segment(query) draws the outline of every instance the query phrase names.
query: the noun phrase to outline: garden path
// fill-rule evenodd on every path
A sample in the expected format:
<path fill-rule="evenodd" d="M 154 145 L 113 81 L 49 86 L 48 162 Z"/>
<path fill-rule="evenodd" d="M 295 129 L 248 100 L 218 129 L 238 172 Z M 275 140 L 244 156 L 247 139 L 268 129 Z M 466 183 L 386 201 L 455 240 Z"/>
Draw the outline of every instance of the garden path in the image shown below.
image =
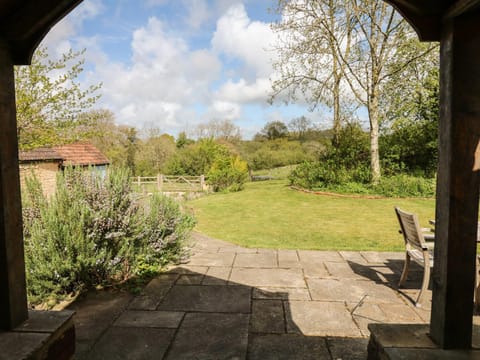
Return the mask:
<path fill-rule="evenodd" d="M 77 341 L 76 359 L 330 359 L 365 359 L 367 355 L 368 323 L 427 323 L 430 316 L 430 292 L 422 308 L 413 307 L 412 300 L 417 293 L 422 276 L 422 268 L 413 268 L 406 289 L 396 290 L 403 263 L 403 253 L 248 249 L 193 233 L 194 245 L 188 262 L 171 268 L 151 281 L 138 296 L 119 291 L 103 291 L 90 294 L 68 307 L 76 311 L 75 320 Z"/>

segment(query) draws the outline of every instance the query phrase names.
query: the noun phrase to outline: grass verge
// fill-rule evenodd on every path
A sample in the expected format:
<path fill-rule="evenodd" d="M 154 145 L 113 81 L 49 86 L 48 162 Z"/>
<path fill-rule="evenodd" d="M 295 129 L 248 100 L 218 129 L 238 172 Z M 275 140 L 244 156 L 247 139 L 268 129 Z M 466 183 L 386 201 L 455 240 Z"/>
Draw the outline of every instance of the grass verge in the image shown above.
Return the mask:
<path fill-rule="evenodd" d="M 434 218 L 435 206 L 435 199 L 401 199 L 393 198 L 381 199 L 341 197 L 310 194 L 289 189 L 285 180 L 248 183 L 245 190 L 237 193 L 215 194 L 188 202 L 193 209 L 198 222 L 195 230 L 210 236 L 248 247 L 295 249 L 400 251 L 404 249 L 403 240 L 398 232 L 398 223 L 393 208 L 398 205 L 404 210 L 418 214 L 422 226 L 428 226 L 428 220 Z"/>

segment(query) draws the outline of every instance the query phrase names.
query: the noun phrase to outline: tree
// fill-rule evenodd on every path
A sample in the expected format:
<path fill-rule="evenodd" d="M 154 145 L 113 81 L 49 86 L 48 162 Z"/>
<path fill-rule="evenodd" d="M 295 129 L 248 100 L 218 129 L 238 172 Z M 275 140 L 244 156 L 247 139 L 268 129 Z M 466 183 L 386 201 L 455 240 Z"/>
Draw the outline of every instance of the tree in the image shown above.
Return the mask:
<path fill-rule="evenodd" d="M 180 132 L 177 138 L 175 143 L 177 148 L 180 149 L 184 147 L 193 143 L 194 143 L 194 140 L 188 139 L 188 138 L 185 132 L 183 131 L 184 132 Z"/>
<path fill-rule="evenodd" d="M 215 120 L 215 119 L 203 124 L 199 124 L 197 127 L 197 136 L 199 139 L 206 138 L 210 138 L 218 140 L 221 139 L 230 142 L 238 142 L 241 138 L 240 132 L 240 128 L 234 124 L 231 120 Z"/>
<path fill-rule="evenodd" d="M 259 134 L 258 134 L 260 138 L 263 138 L 269 140 L 273 140 L 285 137 L 287 137 L 289 133 L 288 130 L 287 126 L 283 122 L 279 121 L 271 121 L 273 122 L 268 122 L 262 129 Z"/>
<path fill-rule="evenodd" d="M 20 148 L 25 149 L 71 142 L 81 139 L 85 135 L 75 129 L 82 124 L 82 118 L 78 116 L 92 107 L 99 98 L 98 91 L 102 84 L 93 85 L 83 89 L 77 81 L 78 76 L 82 73 L 84 61 L 83 57 L 84 51 L 75 52 L 71 50 L 59 59 L 55 60 L 50 59 L 46 48 L 41 47 L 35 52 L 31 66 L 15 66 L 16 97 L 17 105 L 17 127 Z"/>
<path fill-rule="evenodd" d="M 343 78 L 346 66 L 342 58 L 349 56 L 352 33 L 350 21 L 349 7 L 337 0 L 315 0 L 311 1 L 295 0 L 278 0 L 276 11 L 282 15 L 282 20 L 271 27 L 278 35 L 279 44 L 276 49 L 279 55 L 278 60 L 274 62 L 274 68 L 279 72 L 279 78 L 273 81 L 272 86 L 274 91 L 271 100 L 286 93 L 288 101 L 296 101 L 299 93 L 311 106 L 312 111 L 322 104 L 333 107 L 333 131 L 335 139 L 342 125 L 342 101 L 350 101 L 342 94 Z M 344 47 L 338 47 L 336 43 L 341 43 Z"/>
<path fill-rule="evenodd" d="M 110 161 L 113 166 L 128 167 L 134 175 L 135 171 L 135 158 L 138 145 L 137 130 L 133 127 L 115 124 L 115 119 L 114 114 L 109 110 L 101 109 L 99 110 L 93 110 L 86 112 L 81 115 L 82 120 L 85 124 L 85 138 L 92 142 Z"/>
<path fill-rule="evenodd" d="M 175 152 L 176 148 L 175 142 L 173 137 L 167 134 L 160 134 L 159 129 L 150 129 L 146 138 L 139 141 L 138 150 L 135 156 L 136 172 L 137 175 L 151 176 L 163 172 L 163 167 L 170 157 L 172 157 Z"/>
<path fill-rule="evenodd" d="M 409 26 L 393 8 L 384 2 L 373 0 L 349 0 L 341 2 L 337 0 L 287 1 L 279 0 L 280 8 L 288 10 L 285 22 L 303 20 L 290 34 L 290 27 L 285 26 L 285 31 L 290 35 L 285 52 L 280 52 L 282 62 L 293 61 L 291 72 L 281 73 L 282 80 L 302 89 L 308 102 L 315 104 L 323 102 L 328 105 L 328 101 L 325 97 L 329 90 L 342 90 L 342 80 L 346 83 L 359 105 L 364 106 L 368 112 L 370 131 L 370 164 L 373 183 L 378 182 L 380 175 L 379 135 L 380 113 L 379 103 L 384 95 L 382 86 L 386 80 L 411 62 L 420 58 L 430 51 L 435 45 L 431 46 L 421 53 L 409 54 L 405 57 L 396 57 L 398 67 L 393 71 L 388 65 L 397 53 L 397 48 L 405 41 L 415 36 Z M 311 83 L 317 84 L 310 93 L 308 90 Z M 338 80 L 339 87 L 332 86 L 332 76 L 334 85 Z M 290 55 L 289 59 L 285 59 L 284 55 Z M 330 73 L 339 75 L 325 76 Z M 340 97 L 346 91 L 340 91 Z"/>
<path fill-rule="evenodd" d="M 308 131 L 312 129 L 312 123 L 309 119 L 304 116 L 300 116 L 302 117 L 295 118 L 290 121 L 288 125 L 289 130 L 290 128 L 290 133 L 291 135 L 295 135 L 298 140 L 303 141 L 305 140 L 306 135 Z"/>
<path fill-rule="evenodd" d="M 384 91 L 389 94 L 388 99 L 384 98 L 381 103 L 382 115 L 385 119 L 381 129 L 380 148 L 385 165 L 389 166 L 391 171 L 405 170 L 413 173 L 420 172 L 430 177 L 436 172 L 438 155 L 438 145 L 439 91 L 439 54 L 438 49 L 434 49 L 420 61 L 413 61 L 392 76 L 385 84 Z M 398 56 L 404 56 L 403 53 L 419 53 L 424 51 L 429 45 L 419 42 L 415 39 L 411 39 L 397 49 Z M 396 61 L 392 65 L 395 72 Z"/>

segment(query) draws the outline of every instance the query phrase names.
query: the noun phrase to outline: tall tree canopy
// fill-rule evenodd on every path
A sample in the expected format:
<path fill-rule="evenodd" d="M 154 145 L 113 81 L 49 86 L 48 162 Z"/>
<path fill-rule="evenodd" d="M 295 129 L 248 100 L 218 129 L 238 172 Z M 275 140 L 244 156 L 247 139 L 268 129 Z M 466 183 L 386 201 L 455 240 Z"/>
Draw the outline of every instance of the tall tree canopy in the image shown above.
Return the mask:
<path fill-rule="evenodd" d="M 384 2 L 373 0 L 309 0 L 279 0 L 278 7 L 283 19 L 274 27 L 280 34 L 280 57 L 276 65 L 281 77 L 272 84 L 277 96 L 285 90 L 290 98 L 294 99 L 295 91 L 301 90 L 305 100 L 315 106 L 321 103 L 334 108 L 334 128 L 340 129 L 341 104 L 349 101 L 353 97 L 358 104 L 366 108 L 368 113 L 370 136 L 370 163 L 373 183 L 380 179 L 379 128 L 381 112 L 378 105 L 385 93 L 383 86 L 390 77 L 399 72 L 410 63 L 430 52 L 435 45 L 431 45 L 419 53 L 397 51 L 405 41 L 409 41 L 415 36 L 412 29 L 392 7 Z M 397 66 L 388 66 L 393 61 L 397 61 Z"/>
<path fill-rule="evenodd" d="M 77 79 L 82 72 L 84 61 L 83 57 L 84 51 L 76 52 L 71 50 L 57 60 L 50 59 L 46 48 L 41 47 L 35 52 L 31 66 L 15 66 L 15 75 L 17 110 L 17 124 L 20 149 L 30 149 L 43 146 L 49 146 L 61 143 L 68 143 L 82 138 L 81 128 L 82 122 L 89 118 L 78 116 L 91 108 L 99 98 L 98 91 L 102 84 L 93 85 L 83 89 Z"/>

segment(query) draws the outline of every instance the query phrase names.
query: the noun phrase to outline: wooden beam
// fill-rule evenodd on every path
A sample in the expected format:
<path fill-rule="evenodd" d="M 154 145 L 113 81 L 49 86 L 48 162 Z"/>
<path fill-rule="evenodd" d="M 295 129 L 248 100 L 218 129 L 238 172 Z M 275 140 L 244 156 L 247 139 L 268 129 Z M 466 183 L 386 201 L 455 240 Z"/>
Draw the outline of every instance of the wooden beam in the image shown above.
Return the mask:
<path fill-rule="evenodd" d="M 435 263 L 433 271 L 433 293 L 430 332 L 436 343 L 447 349 L 471 348 L 473 308 L 473 293 L 475 278 L 476 238 L 478 215 L 480 176 L 480 47 L 480 33 L 477 26 L 480 21 L 480 13 L 476 12 L 450 19 L 443 24 L 441 43 L 440 114 L 439 135 L 439 164 L 437 185 Z"/>
<path fill-rule="evenodd" d="M 21 65 L 25 65 L 30 64 L 33 53 L 38 45 L 51 28 L 74 8 L 84 0 L 28 0 L 23 3 L 21 7 L 16 8 L 14 13 L 10 14 L 5 18 L 1 18 L 0 29 L 0 35 L 4 37 L 11 45 L 14 64 Z"/>
<path fill-rule="evenodd" d="M 26 292 L 24 253 L 22 234 L 22 217 L 18 160 L 18 147 L 17 136 L 13 63 L 9 45 L 6 41 L 0 39 L 0 176 L 0 329 L 9 330 L 17 326 L 27 319 L 28 315 Z"/>
<path fill-rule="evenodd" d="M 453 18 L 461 15 L 473 10 L 479 6 L 480 6 L 480 0 L 457 0 L 446 12 L 444 16 L 444 20 L 452 19 Z"/>

